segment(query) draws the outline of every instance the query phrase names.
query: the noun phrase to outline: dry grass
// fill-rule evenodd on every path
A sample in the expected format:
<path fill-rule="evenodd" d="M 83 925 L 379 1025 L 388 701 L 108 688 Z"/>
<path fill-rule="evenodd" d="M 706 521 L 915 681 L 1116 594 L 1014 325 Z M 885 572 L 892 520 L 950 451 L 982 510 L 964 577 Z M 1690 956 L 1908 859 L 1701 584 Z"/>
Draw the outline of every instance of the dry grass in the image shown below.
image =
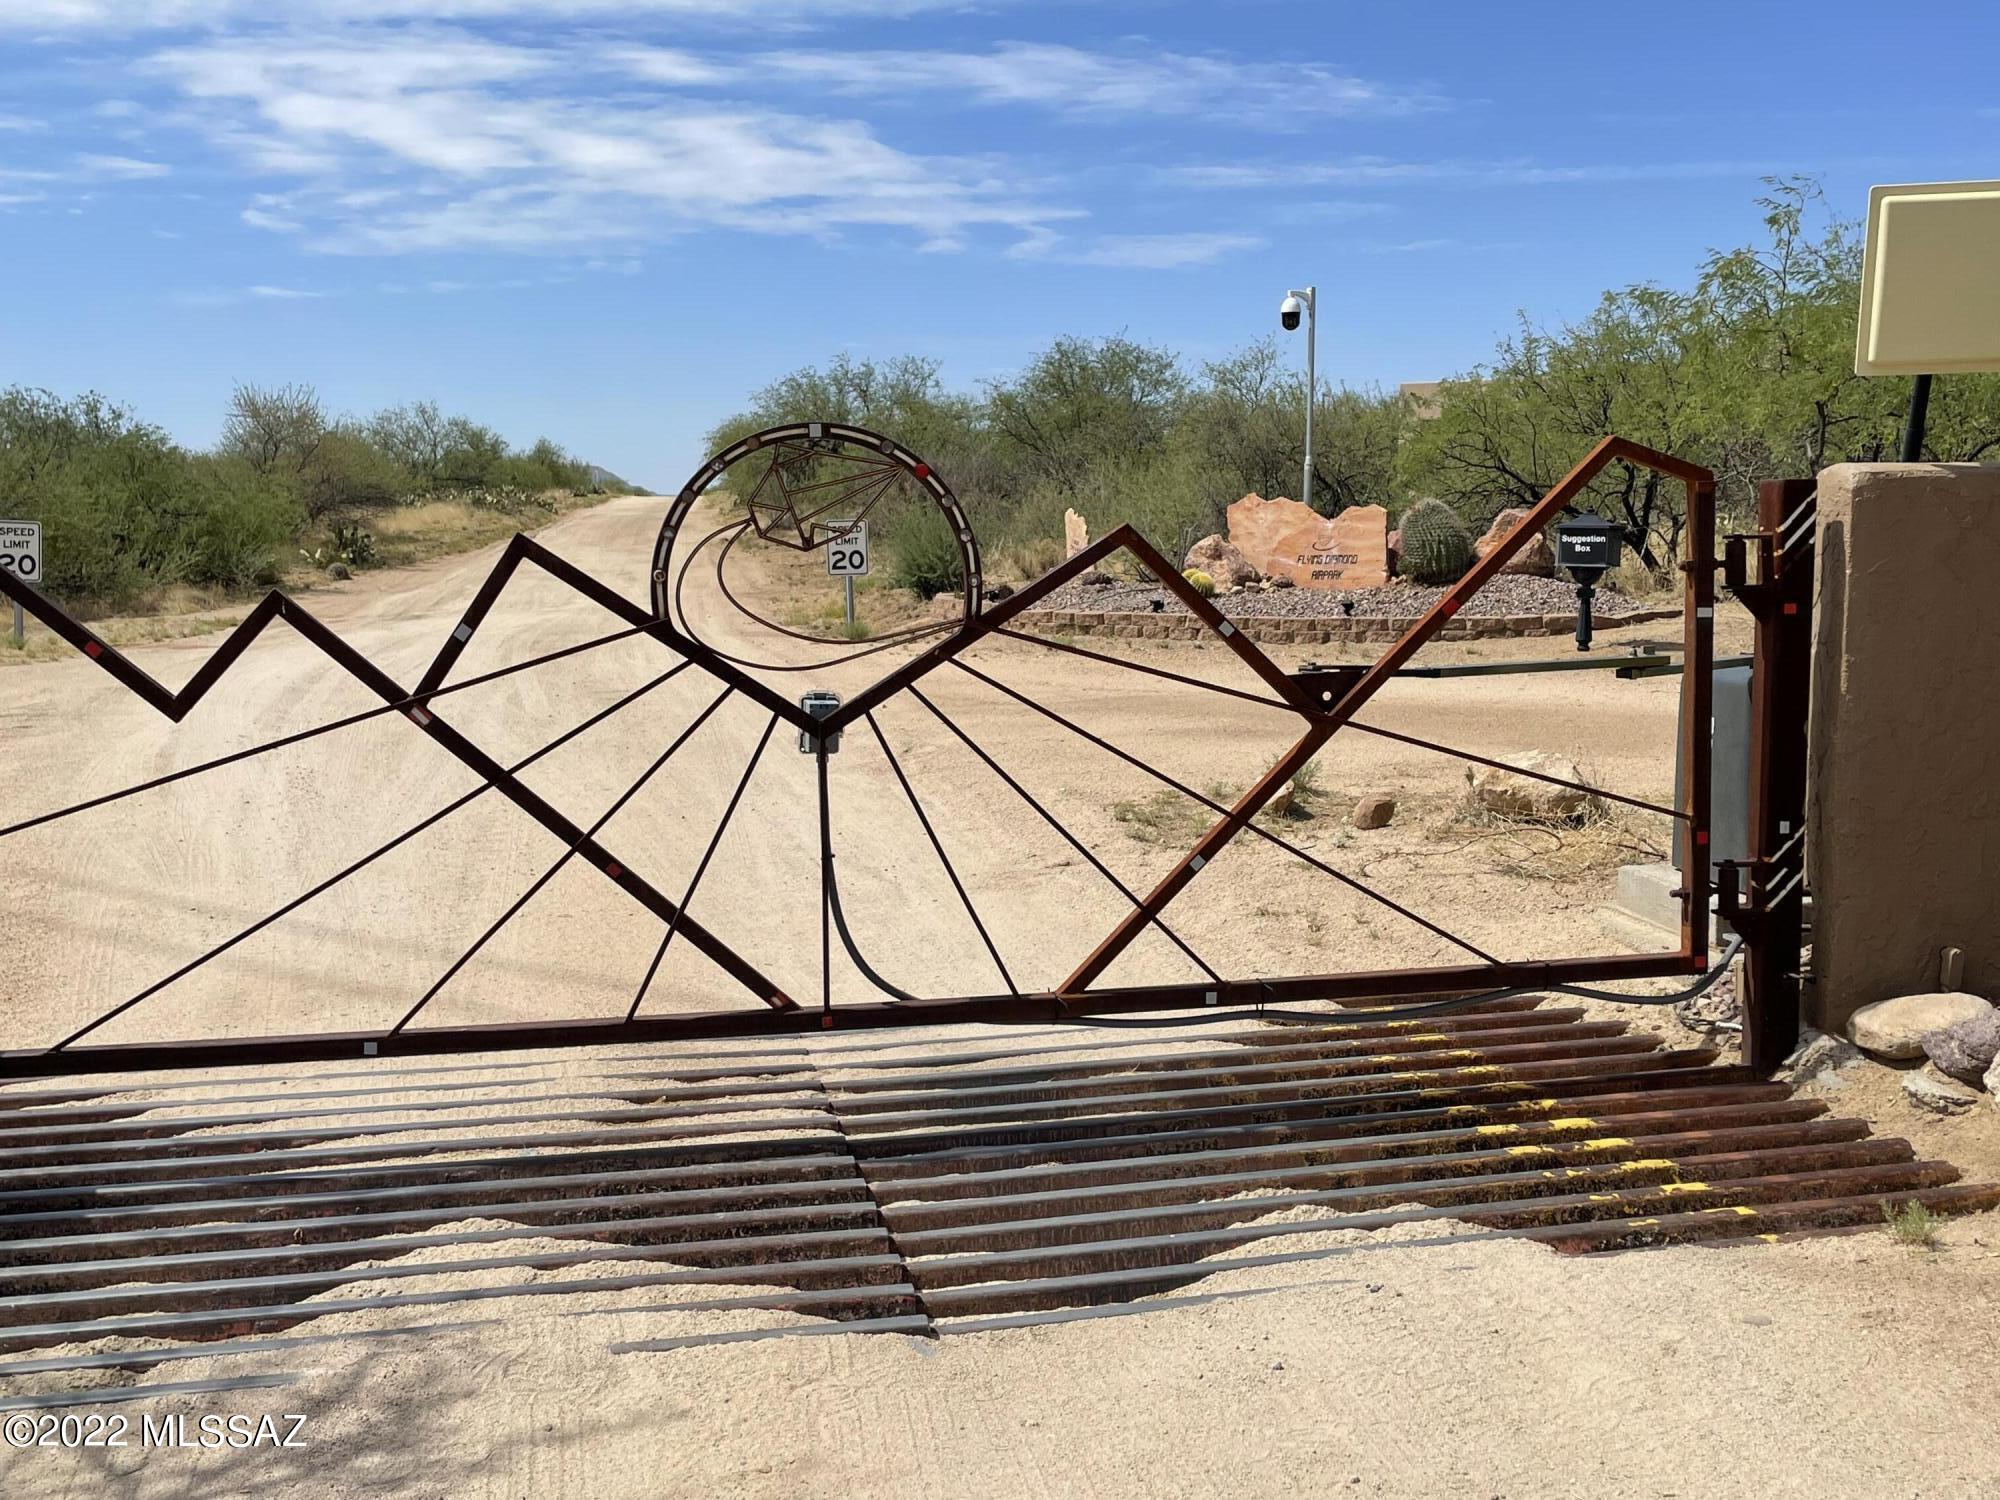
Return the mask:
<path fill-rule="evenodd" d="M 475 550 L 505 540 L 522 531 L 533 532 L 556 518 L 600 502 L 604 497 L 561 492 L 539 497 L 537 509 L 518 512 L 455 498 L 439 498 L 367 513 L 359 522 L 374 538 L 375 554 L 371 567 L 402 566 Z"/>
<path fill-rule="evenodd" d="M 1043 536 L 1009 542 L 997 548 L 986 564 L 991 578 L 1032 582 L 1065 561 L 1065 545 L 1056 538 Z"/>
<path fill-rule="evenodd" d="M 1129 837 L 1145 844 L 1187 845 L 1215 822 L 1218 815 L 1212 808 L 1165 787 L 1144 798 L 1117 802 L 1109 808 L 1113 819 L 1123 825 Z M 1304 764 L 1286 787 L 1257 814 L 1257 821 L 1270 826 L 1310 821 L 1325 814 L 1330 795 L 1321 785 L 1317 759 Z M 1242 794 L 1242 788 L 1233 783 L 1213 782 L 1202 790 L 1212 802 L 1230 807 Z"/>
<path fill-rule="evenodd" d="M 1910 1200 L 1897 1209 L 1885 1204 L 1883 1208 L 1883 1218 L 1890 1234 L 1899 1244 L 1912 1249 L 1936 1249 L 1936 1233 L 1942 1220 L 1918 1200 Z"/>
<path fill-rule="evenodd" d="M 1584 799 L 1576 811 L 1558 814 L 1504 813 L 1482 804 L 1474 790 L 1477 774 L 1468 767 L 1464 792 L 1429 827 L 1434 837 L 1454 845 L 1438 853 L 1465 853 L 1489 871 L 1559 884 L 1601 878 L 1627 863 L 1668 858 L 1669 852 L 1659 841 L 1661 817 L 1592 796 Z M 1580 759 L 1576 761 L 1583 785 L 1600 785 L 1603 779 L 1596 769 Z"/>
<path fill-rule="evenodd" d="M 180 587 L 164 590 L 143 603 L 134 614 L 104 617 L 91 621 L 91 630 L 110 645 L 123 648 L 198 636 L 233 628 L 248 611 L 248 607 L 225 607 L 223 595 Z M 29 663 L 63 659 L 76 655 L 73 647 L 31 617 L 26 620 L 23 646 L 15 647 L 12 631 L 11 610 L 0 604 L 0 665 Z"/>

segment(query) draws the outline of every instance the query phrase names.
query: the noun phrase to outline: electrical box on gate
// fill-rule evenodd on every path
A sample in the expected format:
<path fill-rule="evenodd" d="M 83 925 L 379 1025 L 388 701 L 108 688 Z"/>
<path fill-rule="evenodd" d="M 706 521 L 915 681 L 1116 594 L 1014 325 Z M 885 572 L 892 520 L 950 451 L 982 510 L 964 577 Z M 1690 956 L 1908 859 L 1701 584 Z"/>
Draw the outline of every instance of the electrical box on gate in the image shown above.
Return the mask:
<path fill-rule="evenodd" d="M 838 694 L 823 690 L 813 690 L 805 693 L 800 700 L 800 707 L 815 720 L 825 720 L 841 707 L 842 700 Z M 819 747 L 822 737 L 801 728 L 798 738 L 798 748 L 801 754 L 813 755 Z M 829 754 L 837 753 L 840 740 L 839 731 L 823 737 L 825 752 Z"/>
<path fill-rule="evenodd" d="M 1750 855 L 1749 797 L 1751 774 L 1751 697 L 1752 669 L 1748 666 L 1727 666 L 1714 669 L 1709 749 L 1711 760 L 1710 791 L 1710 861 L 1746 861 Z M 1684 868 L 1686 824 L 1676 822 L 1674 858 L 1675 868 Z M 1683 749 L 1676 749 L 1676 802 L 1684 793 L 1686 774 Z M 1681 717 L 1684 724 L 1687 703 L 1683 694 Z M 1677 736 L 1677 746 L 1685 746 L 1684 738 Z"/>

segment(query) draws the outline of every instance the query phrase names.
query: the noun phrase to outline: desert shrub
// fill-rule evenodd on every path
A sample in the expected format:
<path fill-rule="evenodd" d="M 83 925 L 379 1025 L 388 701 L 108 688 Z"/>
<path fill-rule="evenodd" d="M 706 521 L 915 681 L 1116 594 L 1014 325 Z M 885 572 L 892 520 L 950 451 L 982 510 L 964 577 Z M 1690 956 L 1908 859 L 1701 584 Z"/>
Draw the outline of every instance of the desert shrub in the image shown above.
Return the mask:
<path fill-rule="evenodd" d="M 1420 500 L 1405 513 L 1400 522 L 1400 573 L 1420 584 L 1441 585 L 1456 581 L 1471 564 L 1474 543 L 1467 527 L 1454 510 L 1440 499 Z"/>
<path fill-rule="evenodd" d="M 273 574 L 277 553 L 302 520 L 295 498 L 241 461 L 189 454 L 158 429 L 94 394 L 65 401 L 43 391 L 13 389 L 0 394 L 0 492 L 8 496 L 10 512 L 43 523 L 46 592 L 85 607 L 114 608 L 131 603 L 150 588 L 174 584 L 237 588 Z"/>
<path fill-rule="evenodd" d="M 963 560 L 957 538 L 942 515 L 929 504 L 913 504 L 889 514 L 882 528 L 881 539 L 890 556 L 889 577 L 897 586 L 911 589 L 927 600 L 942 592 L 957 592 L 964 587 Z"/>

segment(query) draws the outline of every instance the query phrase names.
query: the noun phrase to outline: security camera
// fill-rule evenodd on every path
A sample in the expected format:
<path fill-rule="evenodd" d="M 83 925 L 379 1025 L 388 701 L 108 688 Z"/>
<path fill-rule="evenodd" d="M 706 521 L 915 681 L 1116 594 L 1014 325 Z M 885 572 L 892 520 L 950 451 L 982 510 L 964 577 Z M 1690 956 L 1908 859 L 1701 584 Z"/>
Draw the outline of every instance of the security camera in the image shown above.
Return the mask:
<path fill-rule="evenodd" d="M 1280 318 L 1282 327 L 1287 331 L 1295 331 L 1300 325 L 1304 305 L 1298 297 L 1288 295 L 1280 304 Z"/>

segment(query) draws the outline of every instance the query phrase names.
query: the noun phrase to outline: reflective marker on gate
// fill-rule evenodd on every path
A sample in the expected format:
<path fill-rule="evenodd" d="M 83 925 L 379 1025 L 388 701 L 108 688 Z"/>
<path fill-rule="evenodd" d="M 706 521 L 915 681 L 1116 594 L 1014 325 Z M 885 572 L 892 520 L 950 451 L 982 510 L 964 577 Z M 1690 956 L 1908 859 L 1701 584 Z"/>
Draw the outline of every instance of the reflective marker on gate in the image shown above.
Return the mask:
<path fill-rule="evenodd" d="M 85 643 L 84 650 L 86 655 L 94 660 L 101 657 L 103 649 L 97 641 L 90 641 Z"/>

